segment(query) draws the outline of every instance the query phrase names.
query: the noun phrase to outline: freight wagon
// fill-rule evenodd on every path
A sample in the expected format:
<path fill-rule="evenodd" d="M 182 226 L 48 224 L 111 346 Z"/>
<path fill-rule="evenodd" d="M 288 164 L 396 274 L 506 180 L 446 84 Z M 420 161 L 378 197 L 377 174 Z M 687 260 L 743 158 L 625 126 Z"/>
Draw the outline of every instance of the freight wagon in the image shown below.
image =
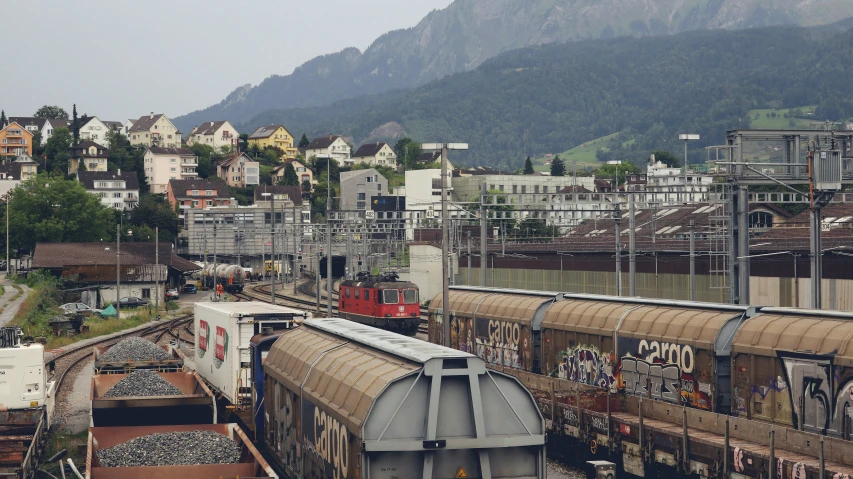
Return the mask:
<path fill-rule="evenodd" d="M 97 427 L 135 426 L 142 425 L 205 424 L 216 424 L 217 405 L 212 393 L 197 374 L 193 372 L 158 372 L 161 378 L 182 392 L 181 396 L 104 397 L 119 381 L 127 378 L 128 374 L 118 374 L 96 375 L 92 377 L 90 394 L 91 400 L 91 425 Z"/>
<path fill-rule="evenodd" d="M 731 342 L 736 328 L 749 316 L 755 314 L 755 308 L 709 303 L 658 300 L 581 294 L 571 294 L 463 287 L 454 287 L 450 293 L 452 347 L 475 354 L 493 366 L 511 368 L 565 379 L 618 392 L 624 392 L 717 412 L 729 412 L 731 403 L 731 379 L 730 364 Z M 441 340 L 441 294 L 430 303 L 429 340 L 435 343 Z"/>
<path fill-rule="evenodd" d="M 257 479 L 268 478 L 278 479 L 278 477 L 242 430 L 235 424 L 218 424 L 214 425 L 186 425 L 119 427 L 93 427 L 89 429 L 85 479 L 174 479 L 251 478 Z M 219 464 L 197 465 L 116 467 L 102 467 L 98 457 L 99 451 L 133 439 L 152 434 L 187 431 L 212 431 L 230 438 L 241 447 L 240 460 L 237 464 Z"/>
<path fill-rule="evenodd" d="M 679 301 L 468 287 L 450 288 L 451 347 L 477 355 L 493 367 L 524 371 L 661 401 L 795 428 L 800 430 L 851 439 L 853 429 L 853 314 L 832 311 L 758 307 Z M 441 294 L 430 305 L 429 341 L 441 341 Z"/>
<path fill-rule="evenodd" d="M 162 372 L 179 372 L 183 370 L 184 360 L 174 349 L 162 347 L 170 356 L 168 359 L 158 360 L 135 361 L 126 359 L 122 360 L 106 360 L 104 356 L 112 346 L 93 348 L 95 359 L 94 364 L 95 374 L 103 374 L 128 373 L 135 369 L 150 369 Z"/>
<path fill-rule="evenodd" d="M 301 320 L 310 317 L 310 313 L 300 310 L 258 302 L 200 302 L 195 304 L 194 322 L 195 328 L 195 354 L 194 361 L 197 372 L 210 386 L 212 390 L 224 399 L 229 404 L 241 409 L 251 404 L 251 392 L 252 372 L 250 362 L 250 342 L 252 337 L 264 331 L 273 331 L 292 328 L 295 320 Z"/>
<path fill-rule="evenodd" d="M 281 332 L 264 361 L 265 440 L 273 460 L 288 477 L 371 479 L 400 478 L 446 479 L 464 477 L 519 478 L 545 478 L 545 423 L 530 392 L 515 378 L 486 368 L 484 361 L 476 356 L 342 319 L 310 319 L 295 329 Z"/>

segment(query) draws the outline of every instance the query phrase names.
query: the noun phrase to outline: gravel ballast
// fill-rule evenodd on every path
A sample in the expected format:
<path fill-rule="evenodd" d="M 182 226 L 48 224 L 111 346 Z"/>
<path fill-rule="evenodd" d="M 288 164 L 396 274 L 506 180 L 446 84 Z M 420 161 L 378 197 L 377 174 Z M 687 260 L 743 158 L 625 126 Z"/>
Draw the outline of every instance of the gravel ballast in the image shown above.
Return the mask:
<path fill-rule="evenodd" d="M 119 381 L 102 396 L 108 398 L 121 397 L 162 396 L 174 396 L 183 394 L 179 389 L 161 377 L 156 371 L 150 370 L 133 370 L 129 375 Z"/>
<path fill-rule="evenodd" d="M 122 340 L 107 350 L 99 359 L 102 361 L 112 362 L 121 361 L 157 361 L 166 360 L 170 358 L 169 354 L 162 348 L 147 340 L 137 337 L 130 337 Z"/>
<path fill-rule="evenodd" d="M 211 431 L 197 431 L 160 433 L 139 437 L 97 452 L 101 467 L 170 466 L 177 465 L 230 464 L 239 462 L 241 450 L 238 444 L 227 436 Z"/>

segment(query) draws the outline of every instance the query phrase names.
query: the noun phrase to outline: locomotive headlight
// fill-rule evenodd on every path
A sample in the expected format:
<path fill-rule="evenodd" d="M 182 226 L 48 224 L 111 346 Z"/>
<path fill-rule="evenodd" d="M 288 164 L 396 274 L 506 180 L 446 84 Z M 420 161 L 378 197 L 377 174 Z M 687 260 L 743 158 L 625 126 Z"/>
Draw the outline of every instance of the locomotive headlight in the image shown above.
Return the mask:
<path fill-rule="evenodd" d="M 387 313 L 386 312 L 385 317 L 391 317 L 391 314 L 389 313 Z"/>

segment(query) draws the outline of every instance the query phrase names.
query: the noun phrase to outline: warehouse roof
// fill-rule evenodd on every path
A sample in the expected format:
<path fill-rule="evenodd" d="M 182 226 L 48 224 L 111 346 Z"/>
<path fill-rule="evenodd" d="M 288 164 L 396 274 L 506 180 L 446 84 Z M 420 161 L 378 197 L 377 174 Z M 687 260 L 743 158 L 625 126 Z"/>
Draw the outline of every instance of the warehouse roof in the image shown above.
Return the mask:
<path fill-rule="evenodd" d="M 110 265 L 114 267 L 116 263 L 116 247 L 114 243 L 93 242 L 91 243 L 38 243 L 33 254 L 32 268 L 38 268 L 57 269 L 69 266 L 101 265 Z M 153 242 L 127 242 L 121 244 L 121 263 L 127 265 L 152 265 L 157 263 L 156 258 L 157 253 Z M 161 243 L 159 247 L 159 263 L 164 264 L 180 272 L 187 272 L 199 270 L 198 265 L 175 254 L 171 243 Z"/>

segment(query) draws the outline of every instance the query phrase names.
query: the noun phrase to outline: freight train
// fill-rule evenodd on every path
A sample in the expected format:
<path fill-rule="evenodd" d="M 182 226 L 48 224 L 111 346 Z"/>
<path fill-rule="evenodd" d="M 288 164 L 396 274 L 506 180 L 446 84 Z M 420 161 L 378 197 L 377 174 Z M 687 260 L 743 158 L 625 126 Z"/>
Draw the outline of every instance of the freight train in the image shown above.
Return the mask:
<path fill-rule="evenodd" d="M 274 327 L 264 324 L 263 317 L 291 309 L 264 303 L 197 303 L 196 308 L 196 350 L 194 362 L 198 372 L 220 397 L 231 387 L 247 383 L 222 382 L 225 375 L 251 381 L 251 404 L 241 416 L 254 431 L 256 440 L 286 477 L 349 478 L 419 477 L 439 479 L 462 477 L 484 477 L 481 472 L 491 468 L 491 477 L 545 478 L 545 423 L 530 392 L 513 377 L 487 370 L 483 361 L 472 355 L 341 319 L 307 319 L 307 315 Z M 203 363 L 201 349 L 215 324 L 215 346 L 208 342 L 206 357 L 213 349 L 215 359 Z M 237 412 L 245 394 L 230 397 L 237 403 L 218 409 L 222 412 Z M 254 331 L 249 342 L 244 339 Z"/>
<path fill-rule="evenodd" d="M 398 281 L 397 273 L 387 273 L 375 276 L 360 272 L 354 280 L 343 281 L 340 286 L 338 310 L 341 317 L 356 322 L 411 336 L 416 335 L 420 322 L 419 289 L 414 283 Z"/>
<path fill-rule="evenodd" d="M 226 264 L 209 264 L 202 269 L 202 282 L 204 287 L 213 289 L 214 284 L 221 284 L 225 291 L 234 294 L 243 292 L 245 280 L 245 272 L 243 268 L 238 265 Z"/>
<path fill-rule="evenodd" d="M 560 378 L 618 393 L 647 397 L 679 405 L 773 423 L 806 431 L 850 439 L 853 429 L 853 314 L 828 311 L 759 307 L 579 294 L 511 290 L 496 288 L 452 287 L 449 294 L 452 348 L 479 356 L 489 365 Z M 442 342 L 442 297 L 440 293 L 430 304 L 429 341 Z"/>

